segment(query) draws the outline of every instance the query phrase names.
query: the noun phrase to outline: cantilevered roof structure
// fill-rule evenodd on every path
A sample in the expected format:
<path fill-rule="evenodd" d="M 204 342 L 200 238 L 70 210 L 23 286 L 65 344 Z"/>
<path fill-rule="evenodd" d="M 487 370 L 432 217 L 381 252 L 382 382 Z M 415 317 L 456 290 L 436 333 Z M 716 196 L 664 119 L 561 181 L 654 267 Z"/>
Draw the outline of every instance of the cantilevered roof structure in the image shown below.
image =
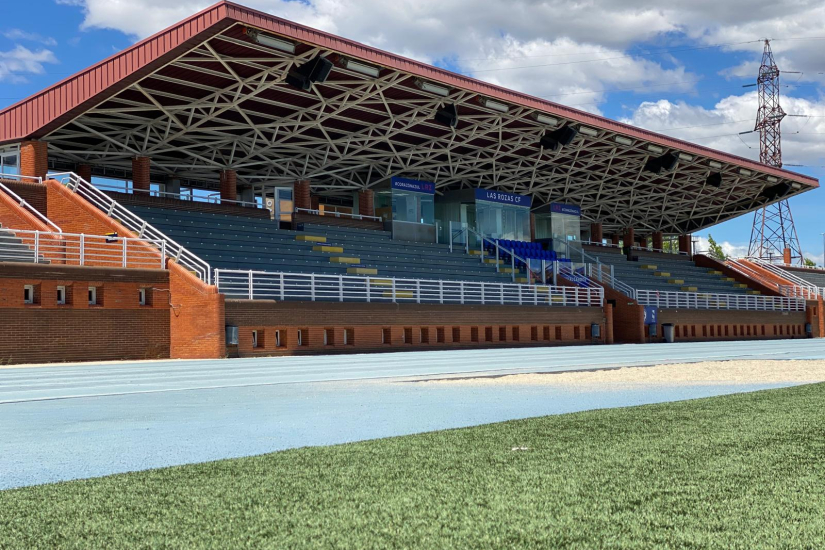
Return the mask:
<path fill-rule="evenodd" d="M 299 179 L 310 179 L 315 193 L 339 196 L 380 184 L 393 175 L 435 181 L 437 191 L 478 187 L 532 195 L 534 210 L 554 201 L 580 205 L 584 219 L 602 222 L 606 232 L 632 226 L 641 231 L 692 232 L 819 186 L 815 179 L 675 139 L 463 76 L 228 2 L 223 1 L 39 93 L 0 112 L 0 145 L 35 139 L 48 141 L 51 168 L 71 169 L 78 164 L 92 164 L 95 174 L 129 178 L 134 156 L 150 156 L 153 181 L 173 176 L 195 187 L 216 188 L 220 169 L 236 169 L 239 188 L 263 182 L 290 184 Z M 319 55 L 332 63 L 330 73 L 304 78 Z"/>

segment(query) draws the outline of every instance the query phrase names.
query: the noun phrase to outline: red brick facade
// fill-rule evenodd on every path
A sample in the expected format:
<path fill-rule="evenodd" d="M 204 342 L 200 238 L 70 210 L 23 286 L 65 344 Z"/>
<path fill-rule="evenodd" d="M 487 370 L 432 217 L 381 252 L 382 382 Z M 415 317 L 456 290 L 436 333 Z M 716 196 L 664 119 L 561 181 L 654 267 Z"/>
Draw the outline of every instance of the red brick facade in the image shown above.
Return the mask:
<path fill-rule="evenodd" d="M 226 304 L 226 324 L 239 327 L 239 344 L 234 352 L 242 356 L 370 352 L 439 349 L 455 349 L 500 346 L 534 346 L 592 344 L 591 324 L 600 324 L 601 343 L 605 334 L 605 317 L 601 308 L 556 308 L 501 306 L 445 306 L 441 305 L 295 302 L 228 300 Z M 258 348 L 252 346 L 252 331 L 257 331 Z"/>
<path fill-rule="evenodd" d="M 374 197 L 374 192 L 370 189 L 366 189 L 358 191 L 359 210 L 359 214 L 365 216 L 375 216 Z"/>
<path fill-rule="evenodd" d="M 310 196 L 311 194 L 310 180 L 299 180 L 294 183 L 293 190 L 294 208 L 309 209 L 311 208 L 312 204 Z"/>
<path fill-rule="evenodd" d="M 168 273 L 160 270 L 108 269 L 31 264 L 0 263 L 0 346 L 0 364 L 43 362 L 169 358 Z M 95 288 L 96 304 L 89 305 L 89 287 Z M 31 303 L 26 303 L 25 286 L 31 285 Z M 58 304 L 58 287 L 62 287 L 65 304 Z M 145 305 L 140 305 L 139 288 L 145 292 Z"/>
<path fill-rule="evenodd" d="M 226 200 L 237 200 L 237 174 L 235 170 L 224 170 L 220 172 L 220 198 Z"/>
<path fill-rule="evenodd" d="M 150 190 L 150 157 L 139 156 L 132 159 L 132 171 L 133 189 L 140 190 Z"/>

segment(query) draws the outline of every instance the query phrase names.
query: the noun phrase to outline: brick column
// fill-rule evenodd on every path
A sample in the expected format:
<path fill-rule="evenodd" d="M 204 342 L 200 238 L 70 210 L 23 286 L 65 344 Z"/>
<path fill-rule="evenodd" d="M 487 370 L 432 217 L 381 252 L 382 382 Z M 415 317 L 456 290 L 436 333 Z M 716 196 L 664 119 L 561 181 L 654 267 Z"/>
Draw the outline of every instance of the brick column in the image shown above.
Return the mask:
<path fill-rule="evenodd" d="M 88 164 L 77 164 L 76 171 L 77 175 L 87 182 L 91 182 L 92 174 L 92 166 Z"/>
<path fill-rule="evenodd" d="M 611 243 L 616 246 L 618 246 L 620 241 L 620 237 L 619 234 L 615 233 L 611 235 Z"/>
<path fill-rule="evenodd" d="M 692 256 L 691 245 L 691 235 L 689 234 L 679 235 L 679 251 L 688 255 L 688 256 Z"/>
<path fill-rule="evenodd" d="M 293 192 L 294 208 L 297 209 L 299 208 L 304 209 L 311 209 L 310 186 L 310 180 L 298 180 L 293 185 Z"/>
<path fill-rule="evenodd" d="M 320 201 L 318 196 L 312 195 L 310 197 L 311 208 L 314 210 L 319 210 L 320 205 Z"/>
<path fill-rule="evenodd" d="M 237 174 L 235 170 L 228 169 L 220 171 L 220 196 L 222 200 L 229 200 L 233 201 L 237 200 Z"/>
<path fill-rule="evenodd" d="M 375 216 L 374 199 L 374 192 L 370 189 L 365 189 L 360 191 L 358 195 L 359 203 L 359 214 L 366 216 Z"/>
<path fill-rule="evenodd" d="M 530 214 L 530 241 L 533 242 L 536 240 L 536 222 L 535 215 L 532 211 Z"/>
<path fill-rule="evenodd" d="M 602 224 L 598 222 L 593 222 L 595 223 L 591 223 L 591 234 L 590 241 L 597 243 L 601 243 L 603 239 L 603 229 Z"/>
<path fill-rule="evenodd" d="M 783 262 L 786 264 L 791 264 L 791 249 L 789 248 L 784 248 L 783 251 Z"/>
<path fill-rule="evenodd" d="M 150 158 L 141 156 L 132 159 L 132 173 L 133 189 L 142 190 L 150 190 Z"/>
<path fill-rule="evenodd" d="M 626 227 L 624 234 L 624 246 L 628 247 L 633 246 L 635 239 L 635 232 L 633 227 Z"/>
<path fill-rule="evenodd" d="M 645 237 L 640 237 L 639 240 L 639 246 L 642 248 L 647 248 L 647 238 Z"/>
<path fill-rule="evenodd" d="M 609 303 L 605 302 L 604 306 L 605 320 L 605 327 L 604 342 L 607 344 L 614 344 L 614 324 L 613 305 Z"/>
<path fill-rule="evenodd" d="M 657 231 L 651 234 L 652 240 L 652 245 L 654 249 L 659 250 L 663 250 L 663 234 L 661 231 Z"/>
<path fill-rule="evenodd" d="M 24 176 L 45 178 L 48 170 L 48 147 L 47 142 L 34 140 L 22 142 L 20 145 L 20 174 Z"/>

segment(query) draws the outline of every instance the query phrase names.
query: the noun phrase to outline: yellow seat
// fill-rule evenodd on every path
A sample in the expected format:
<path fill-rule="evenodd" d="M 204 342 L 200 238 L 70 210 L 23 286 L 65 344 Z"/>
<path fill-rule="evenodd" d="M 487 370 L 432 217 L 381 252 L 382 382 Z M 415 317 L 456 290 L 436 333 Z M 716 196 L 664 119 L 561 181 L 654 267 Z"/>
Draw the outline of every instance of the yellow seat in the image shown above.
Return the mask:
<path fill-rule="evenodd" d="M 658 269 L 658 266 L 650 264 L 644 264 L 639 266 L 642 269 L 654 270 Z"/>
<path fill-rule="evenodd" d="M 319 246 L 313 246 L 312 250 L 318 252 L 341 253 L 344 251 L 343 247 L 337 246 L 327 246 L 321 245 Z"/>
<path fill-rule="evenodd" d="M 295 237 L 297 241 L 307 242 L 311 242 L 326 243 L 328 238 L 322 236 L 306 235 L 300 235 Z"/>
<path fill-rule="evenodd" d="M 333 263 L 354 264 L 358 264 L 361 262 L 360 258 L 348 257 L 331 257 L 329 261 Z"/>
<path fill-rule="evenodd" d="M 681 289 L 682 291 L 689 292 L 695 292 L 698 290 L 697 287 L 693 286 L 682 286 Z"/>
<path fill-rule="evenodd" d="M 682 279 L 670 279 L 669 278 L 668 283 L 673 284 L 684 284 L 684 280 Z"/>
<path fill-rule="evenodd" d="M 655 276 L 664 277 L 670 277 L 670 273 L 668 272 L 657 271 L 653 273 Z"/>
<path fill-rule="evenodd" d="M 410 290 L 398 290 L 394 293 L 396 298 L 414 298 L 414 292 Z M 393 293 L 390 289 L 390 291 L 384 291 L 382 296 L 390 298 L 393 297 Z"/>
<path fill-rule="evenodd" d="M 355 268 L 347 268 L 347 274 L 366 275 L 376 275 L 379 271 L 375 268 L 363 268 L 361 267 Z"/>
<path fill-rule="evenodd" d="M 371 279 L 369 283 L 373 286 L 377 286 L 388 287 L 392 286 L 392 280 L 386 279 Z"/>

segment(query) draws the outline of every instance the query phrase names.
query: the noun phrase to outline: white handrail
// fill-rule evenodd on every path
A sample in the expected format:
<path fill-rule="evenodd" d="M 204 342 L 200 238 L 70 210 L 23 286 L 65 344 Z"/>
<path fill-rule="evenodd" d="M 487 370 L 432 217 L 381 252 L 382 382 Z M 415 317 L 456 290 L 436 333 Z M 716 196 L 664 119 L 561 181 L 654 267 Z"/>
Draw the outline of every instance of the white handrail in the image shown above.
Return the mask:
<path fill-rule="evenodd" d="M 44 215 L 36 209 L 1 182 L 0 183 L 0 189 L 9 195 L 23 207 L 31 212 L 40 219 L 59 233 L 63 230 Z M 1 178 L 6 176 L 0 176 Z"/>
<path fill-rule="evenodd" d="M 10 261 L 85 266 L 164 269 L 164 256 L 157 250 L 161 242 L 144 239 L 99 235 L 64 233 L 11 229 L 5 229 L 21 242 L 10 242 L 6 239 L 0 239 L 0 261 Z"/>
<path fill-rule="evenodd" d="M 295 208 L 293 212 L 297 213 L 304 212 L 323 217 L 334 217 L 338 218 L 342 217 L 360 220 L 371 220 L 380 222 L 384 219 L 378 216 L 374 216 L 328 211 L 321 211 L 318 209 Z"/>
<path fill-rule="evenodd" d="M 732 310 L 783 311 L 805 311 L 806 301 L 802 298 L 779 296 L 768 296 L 690 292 L 643 290 L 636 290 L 636 299 L 639 304 L 659 307 L 663 309 L 699 309 Z"/>
<path fill-rule="evenodd" d="M 71 191 L 78 194 L 111 217 L 115 218 L 122 224 L 142 238 L 150 242 L 160 242 L 159 250 L 182 266 L 191 271 L 200 279 L 207 284 L 212 284 L 212 271 L 209 264 L 124 207 L 118 202 L 73 172 L 50 174 L 51 177 L 59 181 Z"/>
<path fill-rule="evenodd" d="M 603 305 L 604 293 L 602 288 L 586 288 L 546 285 L 535 285 L 474 281 L 404 279 L 374 276 L 328 275 L 215 269 L 215 280 L 219 290 L 230 298 L 278 300 L 341 301 L 459 304 L 599 307 Z"/>

